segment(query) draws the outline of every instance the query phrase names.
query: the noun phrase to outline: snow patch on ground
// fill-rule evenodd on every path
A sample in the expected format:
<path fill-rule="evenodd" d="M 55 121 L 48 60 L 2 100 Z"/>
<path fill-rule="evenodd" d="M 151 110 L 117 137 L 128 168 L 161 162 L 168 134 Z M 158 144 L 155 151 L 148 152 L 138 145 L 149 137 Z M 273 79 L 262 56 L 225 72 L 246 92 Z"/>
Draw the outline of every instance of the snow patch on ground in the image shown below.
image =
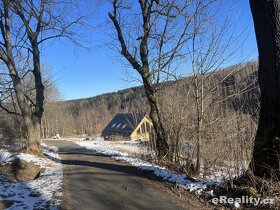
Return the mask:
<path fill-rule="evenodd" d="M 193 192 L 199 195 L 210 185 L 215 185 L 218 183 L 212 182 L 206 182 L 200 181 L 194 182 L 188 179 L 185 175 L 181 174 L 174 173 L 163 167 L 157 166 L 159 165 L 152 164 L 144 160 L 139 156 L 131 155 L 126 152 L 120 151 L 120 147 L 114 145 L 109 142 L 105 141 L 96 140 L 94 141 L 77 141 L 76 143 L 83 147 L 89 150 L 93 150 L 106 155 L 110 156 L 115 159 L 124 161 L 130 164 L 143 170 L 151 171 L 157 176 L 162 178 L 167 181 L 175 183 L 180 185 L 188 191 Z"/>
<path fill-rule="evenodd" d="M 114 147 L 115 150 L 130 154 L 131 155 L 138 155 L 138 156 L 151 154 L 151 151 L 144 145 L 139 142 L 135 141 L 111 141 L 113 142 L 106 141 L 102 141 L 102 140 L 99 142 L 106 142 L 108 146 L 110 146 Z M 111 145 L 108 145 L 109 144 Z"/>
<path fill-rule="evenodd" d="M 2 175 L 0 175 L 0 203 L 4 201 L 11 201 L 12 206 L 5 208 L 9 210 L 20 209 L 58 209 L 58 205 L 60 204 L 62 195 L 62 186 L 63 174 L 62 167 L 59 156 L 57 153 L 58 149 L 55 147 L 50 147 L 44 144 L 40 144 L 43 151 L 49 158 L 40 158 L 34 155 L 22 153 L 15 155 L 6 151 L 0 151 L 0 163 L 5 164 L 12 161 L 16 157 L 35 164 L 45 169 L 45 170 L 38 179 L 30 181 L 25 181 L 15 182 L 9 179 Z"/>
<path fill-rule="evenodd" d="M 0 163 L 2 164 L 6 164 L 11 162 L 14 158 L 13 156 L 14 156 L 13 154 L 7 151 L 1 150 L 0 151 Z"/>

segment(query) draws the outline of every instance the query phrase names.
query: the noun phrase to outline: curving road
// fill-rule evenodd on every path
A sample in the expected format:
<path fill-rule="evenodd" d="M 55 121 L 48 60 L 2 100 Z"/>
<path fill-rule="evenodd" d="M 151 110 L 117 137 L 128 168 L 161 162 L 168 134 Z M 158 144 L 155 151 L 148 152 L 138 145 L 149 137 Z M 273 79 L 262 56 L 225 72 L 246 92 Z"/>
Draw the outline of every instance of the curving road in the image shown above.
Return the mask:
<path fill-rule="evenodd" d="M 165 210 L 185 209 L 194 210 L 209 209 L 195 199 L 178 196 L 161 183 L 155 180 L 147 179 L 143 171 L 95 152 L 87 150 L 70 141 L 45 141 L 48 145 L 53 145 L 59 148 L 59 153 L 63 163 L 64 181 L 64 191 L 63 202 L 61 209 L 67 209 L 95 210 L 110 209 L 114 210 L 121 209 L 154 209 Z"/>

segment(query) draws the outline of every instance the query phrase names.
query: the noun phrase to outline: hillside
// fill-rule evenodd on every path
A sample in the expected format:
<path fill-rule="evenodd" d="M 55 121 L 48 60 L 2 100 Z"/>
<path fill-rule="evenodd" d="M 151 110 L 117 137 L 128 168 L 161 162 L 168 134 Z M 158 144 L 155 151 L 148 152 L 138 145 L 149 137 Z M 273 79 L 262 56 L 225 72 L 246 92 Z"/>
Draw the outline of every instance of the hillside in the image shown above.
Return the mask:
<path fill-rule="evenodd" d="M 46 105 L 46 112 L 43 120 L 44 132 L 45 136 L 50 136 L 59 133 L 64 136 L 79 135 L 83 134 L 92 135 L 101 131 L 115 114 L 121 112 L 149 112 L 148 105 L 145 96 L 144 87 L 134 87 L 121 90 L 116 92 L 108 93 L 89 98 L 65 101 L 55 103 Z M 251 62 L 239 67 L 234 66 L 215 72 L 208 76 L 205 85 L 205 89 L 211 94 L 211 100 L 221 103 L 225 109 L 227 107 L 236 111 L 241 109 L 242 113 L 248 113 L 256 118 L 256 113 L 259 94 L 256 73 L 256 63 Z M 189 93 L 193 86 L 193 77 L 188 77 L 180 80 L 166 83 L 159 85 L 159 94 L 163 99 L 161 102 L 164 110 L 167 103 L 166 98 L 174 96 L 175 91 L 176 97 L 185 98 L 190 97 L 189 101 L 193 101 L 193 95 Z"/>

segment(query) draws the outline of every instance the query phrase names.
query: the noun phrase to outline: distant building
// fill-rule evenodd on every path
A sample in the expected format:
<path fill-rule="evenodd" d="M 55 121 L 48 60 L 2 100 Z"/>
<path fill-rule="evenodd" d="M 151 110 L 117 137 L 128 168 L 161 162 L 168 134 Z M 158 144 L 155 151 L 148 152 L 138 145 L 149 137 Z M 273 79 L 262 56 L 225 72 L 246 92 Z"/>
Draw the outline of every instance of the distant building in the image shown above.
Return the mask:
<path fill-rule="evenodd" d="M 114 117 L 105 128 L 102 132 L 102 136 L 106 139 L 111 140 L 133 140 L 131 141 L 137 140 L 146 141 L 150 140 L 150 137 L 152 129 L 152 123 L 147 114 L 139 113 L 135 114 L 131 114 L 127 113 L 125 114 L 118 114 L 114 116 Z"/>

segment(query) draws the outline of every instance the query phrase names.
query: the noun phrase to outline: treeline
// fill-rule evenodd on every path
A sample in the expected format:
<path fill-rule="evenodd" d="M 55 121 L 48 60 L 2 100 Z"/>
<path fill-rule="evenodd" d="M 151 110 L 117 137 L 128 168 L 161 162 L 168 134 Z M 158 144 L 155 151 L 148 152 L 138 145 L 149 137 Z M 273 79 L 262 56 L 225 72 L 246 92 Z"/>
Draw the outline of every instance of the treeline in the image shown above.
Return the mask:
<path fill-rule="evenodd" d="M 50 137 L 58 133 L 62 136 L 89 135 L 89 136 L 100 133 L 101 131 L 116 113 L 123 112 L 149 112 L 149 110 L 143 87 L 133 87 L 116 92 L 104 94 L 89 98 L 51 103 L 46 104 L 42 124 L 44 137 Z M 240 111 L 245 114 L 249 114 L 255 117 L 259 91 L 258 91 L 256 79 L 256 63 L 247 63 L 242 66 L 235 66 L 212 73 L 210 73 L 205 85 L 212 97 L 213 103 L 221 105 L 223 110 L 227 110 L 228 107 L 231 110 Z M 161 105 L 163 109 L 171 106 L 168 103 L 169 99 L 175 99 L 173 103 L 181 104 L 172 96 L 177 95 L 183 100 L 189 101 L 188 107 L 192 107 L 195 102 L 191 102 L 193 98 L 190 92 L 192 85 L 192 76 L 180 80 L 159 85 L 158 92 L 161 98 Z M 186 118 L 186 122 L 191 119 Z M 180 110 L 180 107 L 175 108 Z"/>

